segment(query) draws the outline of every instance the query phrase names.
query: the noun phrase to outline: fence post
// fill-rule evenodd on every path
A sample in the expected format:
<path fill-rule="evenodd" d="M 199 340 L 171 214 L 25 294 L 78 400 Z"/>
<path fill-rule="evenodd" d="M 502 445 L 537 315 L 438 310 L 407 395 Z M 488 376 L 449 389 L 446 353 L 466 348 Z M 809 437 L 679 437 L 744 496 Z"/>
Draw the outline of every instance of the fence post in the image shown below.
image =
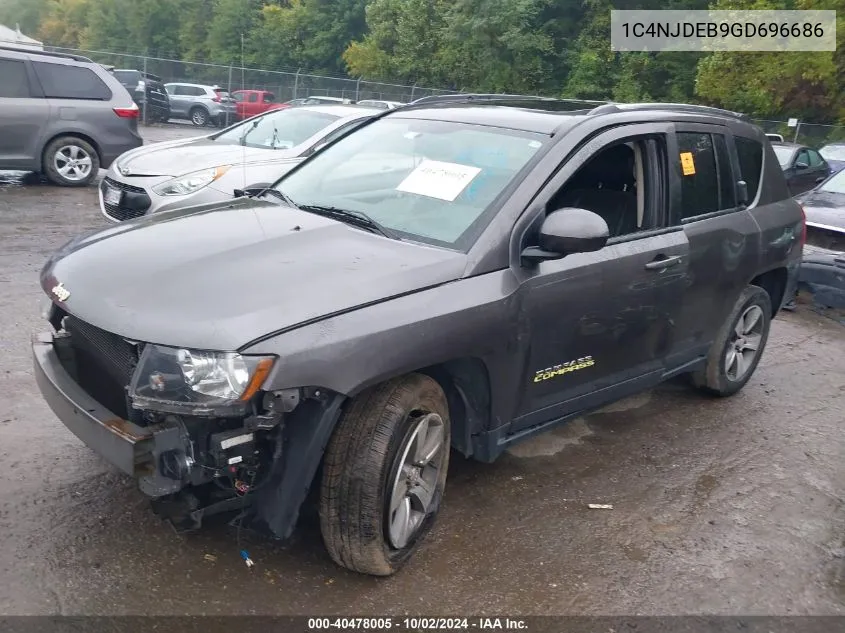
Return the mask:
<path fill-rule="evenodd" d="M 800 119 L 797 123 L 796 127 L 796 131 L 794 136 L 793 143 L 797 143 L 798 142 L 798 138 L 801 125 Z"/>
<path fill-rule="evenodd" d="M 356 102 L 360 100 L 360 89 L 361 77 L 359 77 L 356 83 Z"/>
<path fill-rule="evenodd" d="M 147 126 L 148 118 L 148 113 L 147 92 L 146 88 L 147 64 L 147 58 L 146 53 L 143 59 L 143 65 L 144 81 L 145 87 L 143 93 L 143 122 L 144 126 Z"/>
<path fill-rule="evenodd" d="M 301 68 L 299 68 L 295 76 L 295 80 L 293 92 L 293 99 L 299 98 L 298 97 L 298 87 L 299 75 L 301 71 Z"/>
<path fill-rule="evenodd" d="M 232 92 L 232 82 L 233 66 L 230 62 L 229 70 L 228 83 L 228 92 L 230 96 Z M 229 124 L 229 114 L 227 110 L 226 115 L 226 126 L 230 125 Z"/>
<path fill-rule="evenodd" d="M 416 86 L 416 82 L 415 82 L 412 87 L 411 90 L 410 102 L 412 102 L 414 101 L 414 97 Z"/>

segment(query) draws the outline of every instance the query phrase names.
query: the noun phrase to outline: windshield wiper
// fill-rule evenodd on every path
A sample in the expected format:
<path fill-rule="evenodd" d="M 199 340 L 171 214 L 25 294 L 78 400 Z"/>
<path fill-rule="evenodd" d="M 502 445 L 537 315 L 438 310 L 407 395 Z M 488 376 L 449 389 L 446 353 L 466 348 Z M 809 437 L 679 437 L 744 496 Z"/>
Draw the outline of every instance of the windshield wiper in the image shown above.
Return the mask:
<path fill-rule="evenodd" d="M 288 195 L 281 191 L 272 187 L 268 187 L 261 192 L 261 196 L 268 194 L 268 193 L 281 200 L 291 207 L 299 209 L 300 208 Z"/>
<path fill-rule="evenodd" d="M 343 209 L 331 206 L 315 205 L 298 205 L 297 208 L 344 222 L 348 224 L 360 227 L 389 238 L 398 240 L 402 239 L 392 231 L 381 224 L 363 212 Z"/>

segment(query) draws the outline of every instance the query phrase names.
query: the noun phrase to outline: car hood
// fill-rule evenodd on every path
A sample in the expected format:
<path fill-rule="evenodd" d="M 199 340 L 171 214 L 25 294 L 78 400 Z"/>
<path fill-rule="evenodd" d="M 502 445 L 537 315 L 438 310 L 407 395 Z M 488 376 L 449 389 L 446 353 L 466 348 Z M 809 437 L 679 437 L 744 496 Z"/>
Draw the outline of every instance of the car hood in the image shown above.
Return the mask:
<path fill-rule="evenodd" d="M 201 349 L 235 350 L 262 336 L 390 298 L 456 280 L 465 271 L 465 254 L 387 238 L 323 217 L 270 202 L 244 199 L 230 203 L 161 213 L 115 225 L 71 240 L 50 258 L 41 272 L 41 287 L 62 309 L 100 328 L 134 340 Z M 61 304 L 52 291 L 60 282 L 69 294 Z"/>
<path fill-rule="evenodd" d="M 290 150 L 244 147 L 240 145 L 214 141 L 203 137 L 182 141 L 161 143 L 144 146 L 126 153 L 117 160 L 116 170 L 124 176 L 140 175 L 145 176 L 178 176 L 204 169 L 225 165 L 241 165 L 274 159 L 289 158 L 296 156 L 296 151 Z"/>
<path fill-rule="evenodd" d="M 805 210 L 807 222 L 814 225 L 820 225 L 845 232 L 845 194 L 820 191 L 813 191 L 798 198 Z"/>

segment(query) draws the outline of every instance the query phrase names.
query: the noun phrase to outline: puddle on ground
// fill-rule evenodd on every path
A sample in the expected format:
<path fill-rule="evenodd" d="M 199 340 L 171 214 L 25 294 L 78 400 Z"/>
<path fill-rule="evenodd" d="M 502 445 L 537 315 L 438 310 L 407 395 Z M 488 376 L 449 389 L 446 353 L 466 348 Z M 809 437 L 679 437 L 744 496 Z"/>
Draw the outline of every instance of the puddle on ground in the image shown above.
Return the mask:
<path fill-rule="evenodd" d="M 562 426 L 521 442 L 508 449 L 507 453 L 518 458 L 526 458 L 550 456 L 557 454 L 568 446 L 582 444 L 584 438 L 594 434 L 583 418 L 577 418 Z"/>

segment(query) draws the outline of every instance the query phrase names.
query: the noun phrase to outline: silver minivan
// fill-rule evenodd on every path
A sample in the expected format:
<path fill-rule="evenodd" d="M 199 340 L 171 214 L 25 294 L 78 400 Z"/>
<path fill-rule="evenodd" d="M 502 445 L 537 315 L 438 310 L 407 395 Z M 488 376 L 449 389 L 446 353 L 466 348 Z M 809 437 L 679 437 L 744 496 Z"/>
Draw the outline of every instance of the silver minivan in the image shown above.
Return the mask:
<path fill-rule="evenodd" d="M 207 85 L 173 82 L 164 85 L 170 100 L 171 118 L 190 120 L 195 126 L 204 126 L 210 124 L 222 126 L 236 122 L 236 100 L 224 89 L 214 85 Z"/>
<path fill-rule="evenodd" d="M 143 145 L 138 130 L 139 111 L 131 96 L 115 77 L 103 67 L 84 57 L 0 46 L 0 166 L 0 170 L 15 170 L 41 173 L 53 183 L 64 186 L 85 186 L 96 178 L 100 167 L 107 168 L 120 154 Z"/>

